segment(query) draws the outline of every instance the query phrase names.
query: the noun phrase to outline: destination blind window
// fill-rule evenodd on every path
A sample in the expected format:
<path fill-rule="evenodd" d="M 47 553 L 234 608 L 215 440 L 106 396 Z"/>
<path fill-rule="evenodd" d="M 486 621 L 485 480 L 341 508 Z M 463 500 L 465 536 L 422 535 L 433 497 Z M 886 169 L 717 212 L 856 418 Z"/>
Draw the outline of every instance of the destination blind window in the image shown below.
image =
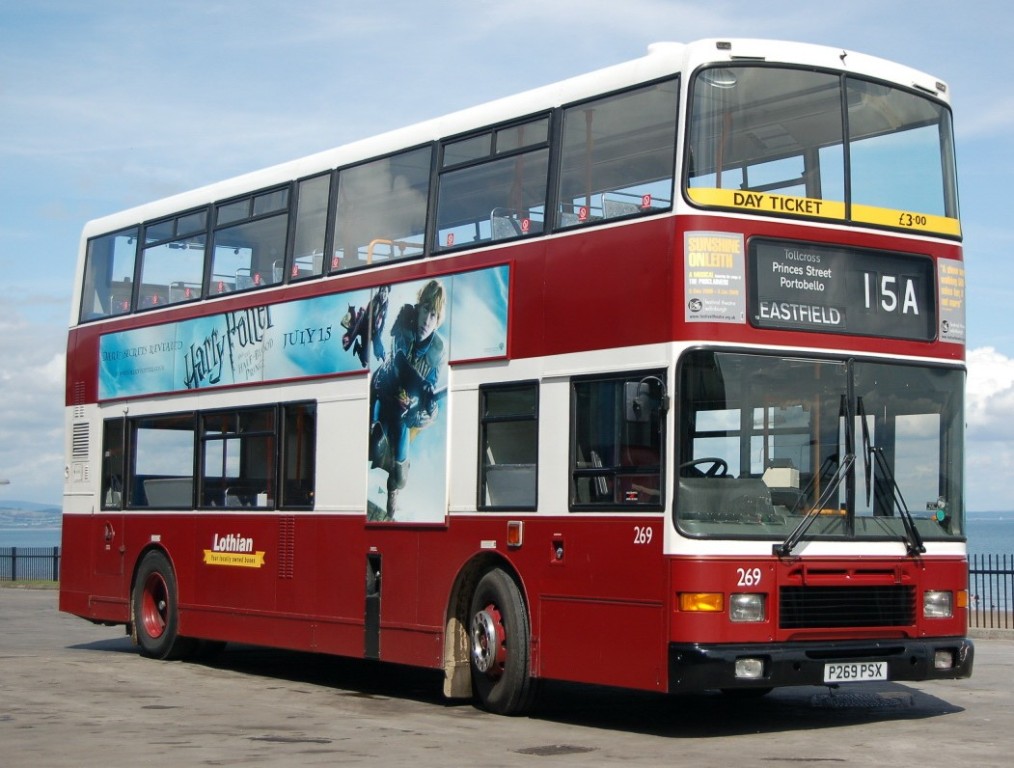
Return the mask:
<path fill-rule="evenodd" d="M 784 241 L 753 240 L 749 250 L 749 270 L 750 320 L 755 327 L 856 334 L 927 341 L 934 340 L 937 330 L 933 263 L 927 257 Z"/>

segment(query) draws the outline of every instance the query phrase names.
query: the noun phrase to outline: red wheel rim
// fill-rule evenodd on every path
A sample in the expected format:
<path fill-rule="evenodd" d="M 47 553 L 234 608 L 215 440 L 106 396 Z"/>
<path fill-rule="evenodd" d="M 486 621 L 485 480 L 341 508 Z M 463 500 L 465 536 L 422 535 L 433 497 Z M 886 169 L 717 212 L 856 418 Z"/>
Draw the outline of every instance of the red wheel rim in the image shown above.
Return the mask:
<path fill-rule="evenodd" d="M 141 614 L 140 619 L 145 632 L 152 639 L 160 638 L 164 632 L 168 621 L 168 589 L 165 581 L 160 573 L 152 573 L 146 579 L 141 599 Z"/>
<path fill-rule="evenodd" d="M 499 609 L 493 604 L 489 604 L 484 610 L 479 612 L 473 619 L 472 626 L 472 654 L 478 668 L 491 678 L 496 679 L 502 675 L 504 670 L 507 652 L 506 647 L 506 632 Z"/>

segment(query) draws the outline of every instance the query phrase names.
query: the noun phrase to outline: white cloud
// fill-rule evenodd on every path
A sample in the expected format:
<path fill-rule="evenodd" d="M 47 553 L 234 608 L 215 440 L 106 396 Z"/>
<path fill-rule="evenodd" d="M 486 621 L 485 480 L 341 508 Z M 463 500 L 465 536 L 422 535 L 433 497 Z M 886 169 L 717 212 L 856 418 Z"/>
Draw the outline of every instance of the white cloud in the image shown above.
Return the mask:
<path fill-rule="evenodd" d="M 1014 433 L 1010 430 L 1014 420 L 1014 359 L 1010 358 L 991 347 L 970 350 L 967 355 L 968 375 L 966 390 L 966 418 L 969 440 L 980 440 L 1010 442 L 1014 445 Z"/>
<path fill-rule="evenodd" d="M 58 503 L 60 497 L 63 471 L 63 435 L 65 348 L 65 330 L 57 326 L 43 327 L 13 313 L 12 308 L 5 307 L 6 316 L 0 322 L 0 424 L 0 477 L 11 482 L 3 491 L 3 498 Z"/>
<path fill-rule="evenodd" d="M 972 349 L 967 354 L 968 377 L 966 388 L 966 502 L 969 509 L 983 511 L 1005 510 L 1012 507 L 1010 478 L 1011 468 L 1014 464 L 1014 434 L 1011 429 L 1014 419 L 1014 360 L 991 347 Z"/>

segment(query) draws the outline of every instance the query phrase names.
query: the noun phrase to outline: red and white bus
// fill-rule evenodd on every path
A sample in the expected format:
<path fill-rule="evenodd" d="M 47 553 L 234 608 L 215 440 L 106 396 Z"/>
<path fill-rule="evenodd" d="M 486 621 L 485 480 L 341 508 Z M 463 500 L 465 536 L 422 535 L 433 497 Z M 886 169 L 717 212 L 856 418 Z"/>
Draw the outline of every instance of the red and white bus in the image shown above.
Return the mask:
<path fill-rule="evenodd" d="M 959 678 L 971 675 L 963 498 L 964 282 L 949 93 L 935 77 L 855 52 L 786 42 L 708 40 L 653 46 L 639 59 L 92 221 L 83 230 L 67 353 L 66 452 L 61 609 L 93 621 L 125 625 L 145 656 L 168 659 L 232 641 L 366 658 L 444 670 L 446 693 L 507 714 L 525 711 L 539 680 L 553 679 L 665 692 L 717 689 L 760 693 L 779 686 Z"/>

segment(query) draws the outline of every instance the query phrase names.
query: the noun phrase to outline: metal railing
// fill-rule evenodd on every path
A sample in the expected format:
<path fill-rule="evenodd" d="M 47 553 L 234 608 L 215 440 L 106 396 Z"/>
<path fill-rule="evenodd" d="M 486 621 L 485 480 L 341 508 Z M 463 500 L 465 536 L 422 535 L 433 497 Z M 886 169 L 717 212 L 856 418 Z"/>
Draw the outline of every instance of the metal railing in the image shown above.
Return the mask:
<path fill-rule="evenodd" d="M 973 628 L 1014 630 L 1014 554 L 969 554 L 968 590 L 969 596 L 969 626 Z M 14 547 L 0 548 L 0 581 L 59 581 L 61 555 L 60 546 L 48 547 Z"/>
<path fill-rule="evenodd" d="M 1014 555 L 984 554 L 969 555 L 969 626 L 974 628 L 989 629 L 1014 629 Z"/>
<path fill-rule="evenodd" d="M 59 546 L 52 547 L 14 547 L 0 548 L 0 581 L 58 581 L 61 555 Z"/>

